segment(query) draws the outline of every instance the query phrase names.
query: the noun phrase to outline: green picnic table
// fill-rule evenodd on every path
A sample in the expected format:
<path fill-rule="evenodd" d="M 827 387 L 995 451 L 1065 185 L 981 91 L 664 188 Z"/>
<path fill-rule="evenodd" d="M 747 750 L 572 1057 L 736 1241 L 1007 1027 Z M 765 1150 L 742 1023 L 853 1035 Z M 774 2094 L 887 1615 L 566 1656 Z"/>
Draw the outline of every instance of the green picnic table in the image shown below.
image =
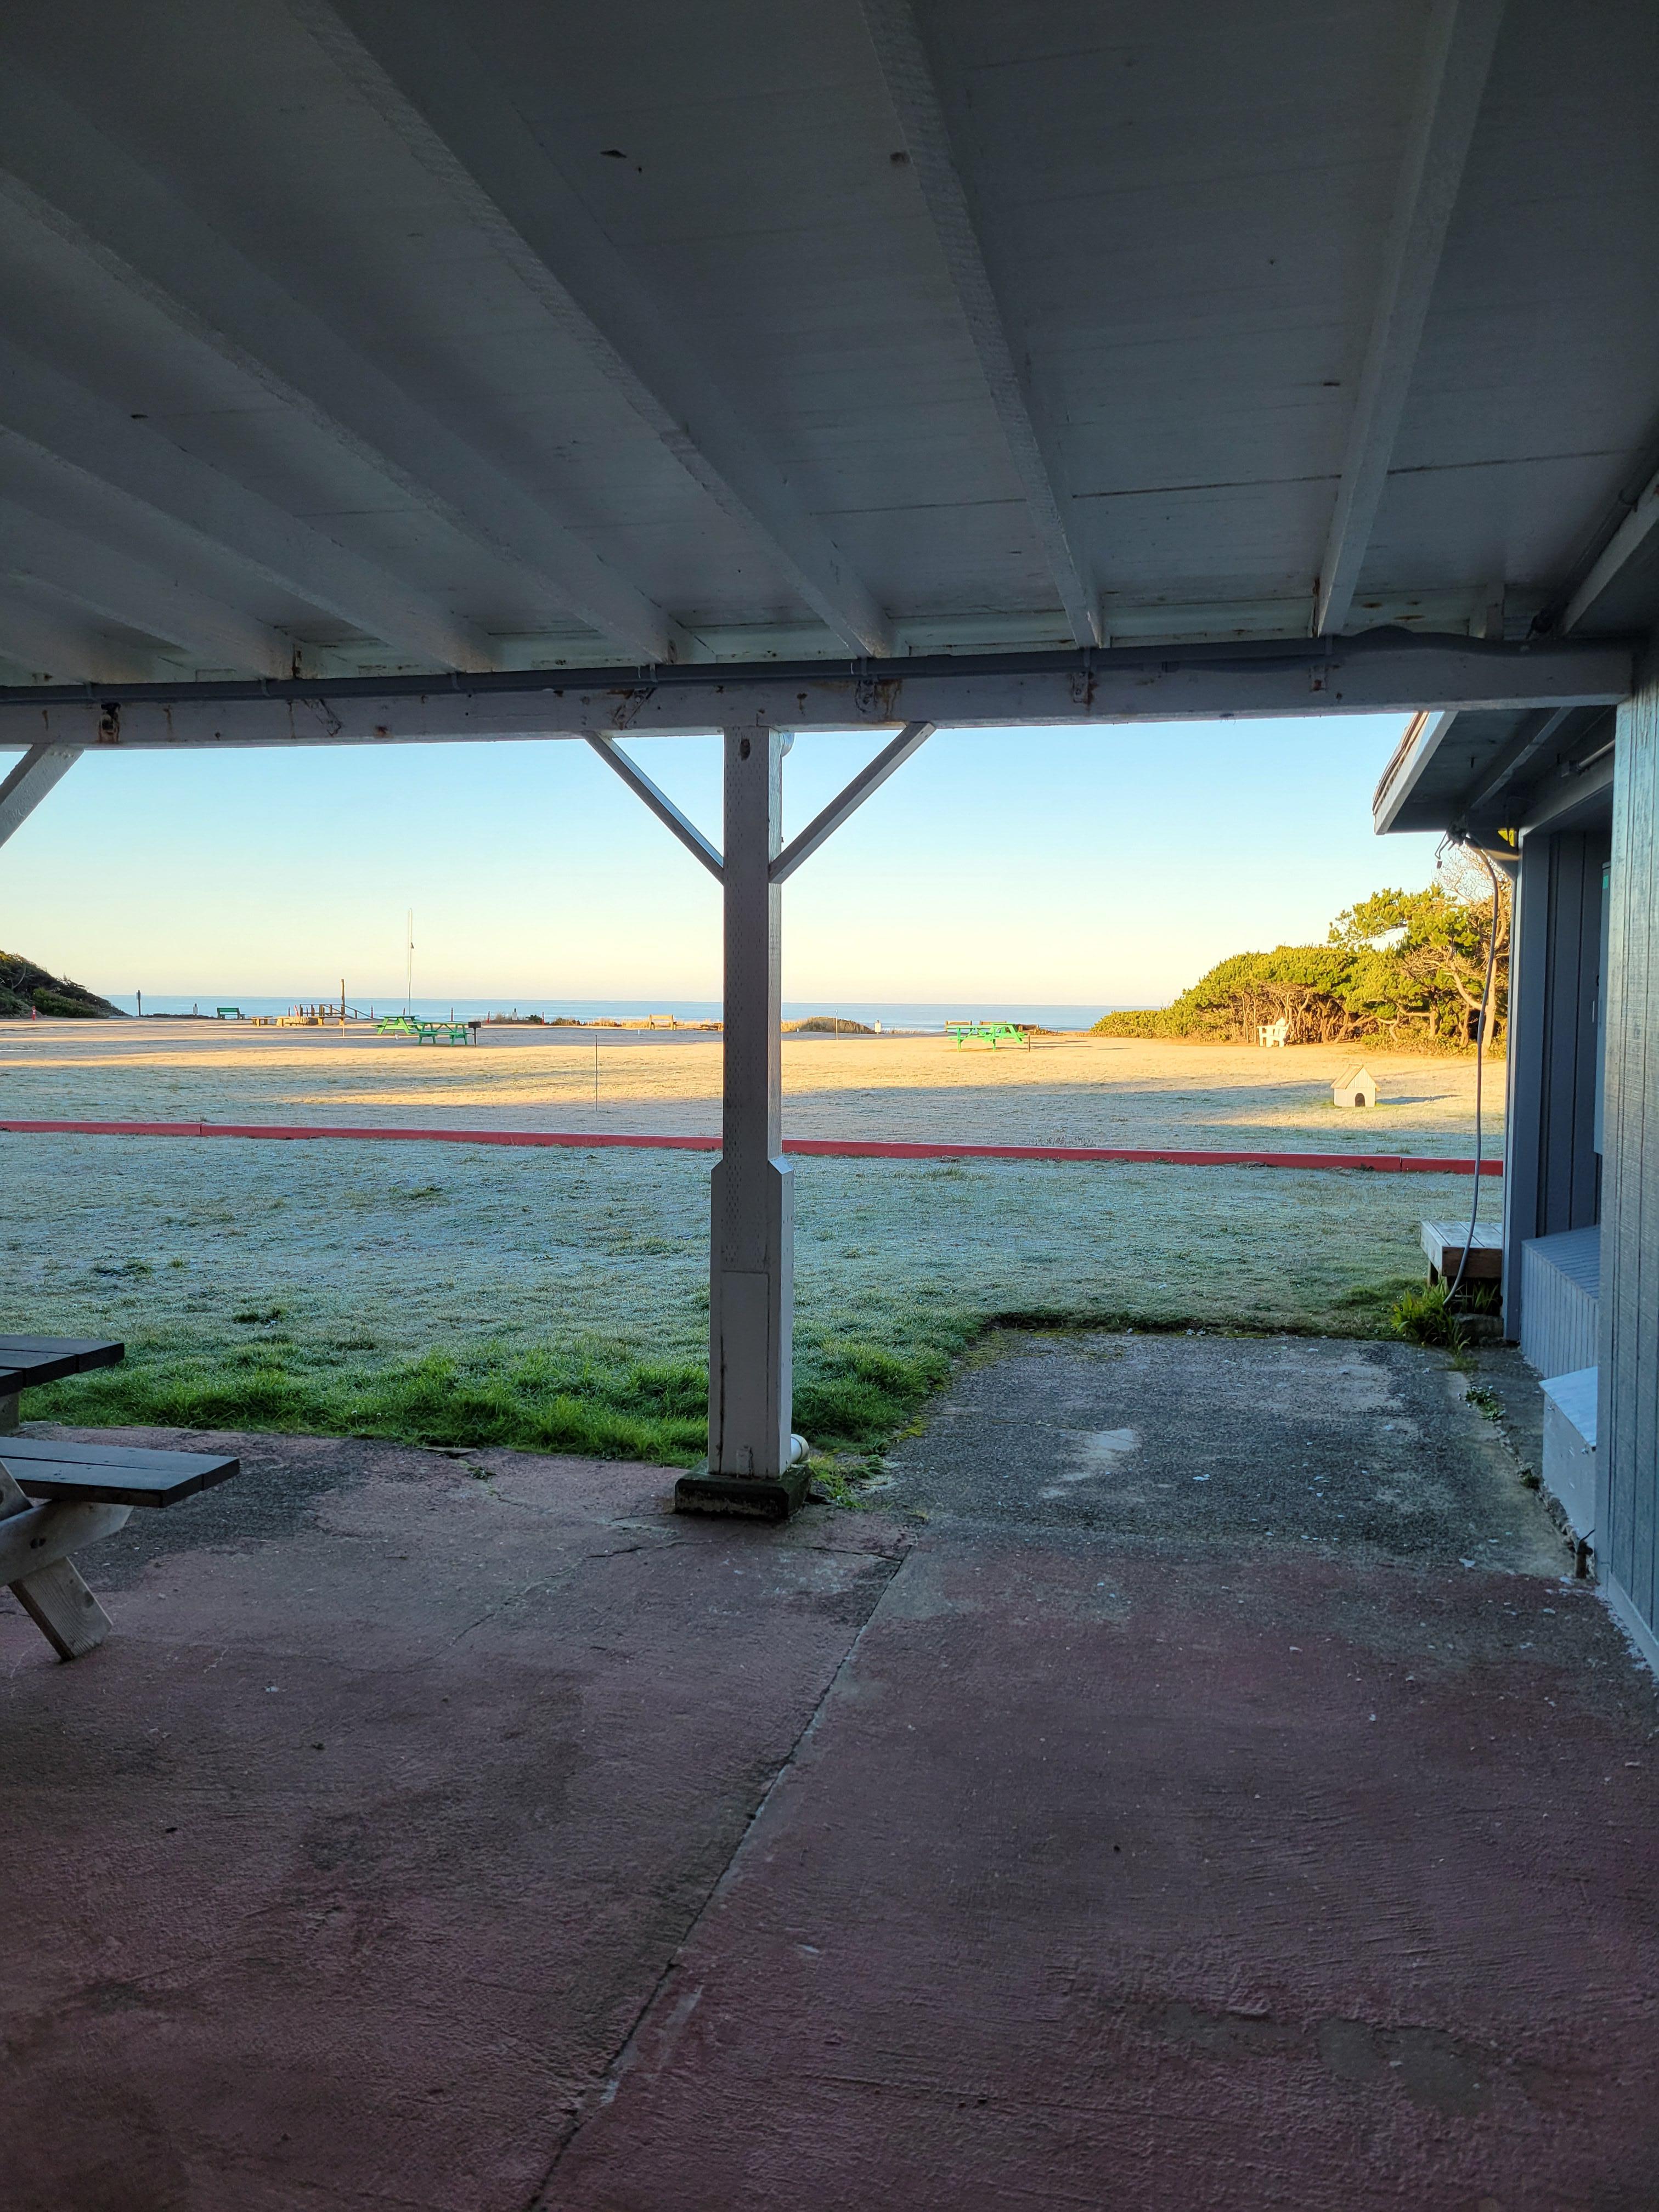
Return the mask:
<path fill-rule="evenodd" d="M 994 1050 L 1003 1042 L 1019 1042 L 1030 1050 L 1030 1035 L 1017 1024 L 999 1021 L 948 1021 L 945 1025 L 946 1033 L 955 1037 L 957 1049 L 968 1040 L 988 1042 Z"/>
<path fill-rule="evenodd" d="M 475 1024 L 464 1022 L 425 1021 L 404 1015 L 394 1015 L 378 1019 L 375 1034 L 413 1036 L 420 1043 L 439 1043 L 464 1044 L 474 1041 Z"/>

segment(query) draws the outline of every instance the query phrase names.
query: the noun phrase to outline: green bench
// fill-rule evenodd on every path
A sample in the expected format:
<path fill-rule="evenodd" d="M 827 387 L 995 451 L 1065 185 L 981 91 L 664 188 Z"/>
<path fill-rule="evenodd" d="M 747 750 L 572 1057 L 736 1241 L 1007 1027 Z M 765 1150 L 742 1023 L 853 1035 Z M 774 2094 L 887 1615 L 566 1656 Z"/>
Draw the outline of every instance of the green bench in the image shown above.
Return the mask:
<path fill-rule="evenodd" d="M 1022 1043 L 1028 1051 L 1030 1048 L 1030 1034 L 1016 1024 L 997 1021 L 947 1021 L 945 1026 L 946 1034 L 955 1037 L 957 1049 L 967 1041 L 987 1042 L 994 1050 L 1003 1042 Z"/>

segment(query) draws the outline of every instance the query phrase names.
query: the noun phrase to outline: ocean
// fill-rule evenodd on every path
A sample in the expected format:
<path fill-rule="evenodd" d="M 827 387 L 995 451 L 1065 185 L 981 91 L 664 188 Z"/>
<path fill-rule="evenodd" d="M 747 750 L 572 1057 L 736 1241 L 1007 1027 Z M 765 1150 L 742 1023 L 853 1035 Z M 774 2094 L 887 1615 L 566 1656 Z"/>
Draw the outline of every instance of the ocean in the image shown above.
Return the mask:
<path fill-rule="evenodd" d="M 1022 1022 L 1058 1030 L 1085 1029 L 1106 1012 L 1119 1010 L 1101 1003 L 1063 1004 L 967 998 L 947 1001 L 784 1001 L 783 1018 L 798 1021 L 813 1015 L 836 1015 L 890 1030 L 939 1030 L 947 1020 L 967 1018 Z M 561 1016 L 580 1021 L 604 1018 L 639 1020 L 651 1015 L 671 1015 L 683 1021 L 718 1020 L 722 1011 L 720 1000 L 510 999 L 457 996 L 453 999 L 415 997 L 408 1011 L 426 1018 L 471 1019 L 504 1014 Z M 283 1013 L 296 1005 L 318 1003 L 310 994 L 275 997 L 226 991 L 188 995 L 144 992 L 142 1005 L 145 1014 L 198 1014 L 211 1018 L 219 1006 L 236 1006 L 243 1015 Z M 404 1012 L 402 994 L 361 1000 L 348 994 L 348 1006 L 365 1013 Z M 137 1012 L 136 993 L 105 994 L 125 1012 Z"/>

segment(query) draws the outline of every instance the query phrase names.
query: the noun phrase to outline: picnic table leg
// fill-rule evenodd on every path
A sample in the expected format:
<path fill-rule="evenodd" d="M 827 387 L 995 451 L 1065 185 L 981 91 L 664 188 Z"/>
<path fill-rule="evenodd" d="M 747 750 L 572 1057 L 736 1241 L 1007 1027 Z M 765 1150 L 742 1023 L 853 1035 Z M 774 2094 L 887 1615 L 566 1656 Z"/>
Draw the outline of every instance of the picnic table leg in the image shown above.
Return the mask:
<path fill-rule="evenodd" d="M 82 1656 L 104 1640 L 112 1624 L 70 1559 L 60 1558 L 9 1586 L 15 1597 L 64 1661 Z M 13 1478 L 0 1467 L 0 1522 L 30 1508 L 31 1501 Z"/>

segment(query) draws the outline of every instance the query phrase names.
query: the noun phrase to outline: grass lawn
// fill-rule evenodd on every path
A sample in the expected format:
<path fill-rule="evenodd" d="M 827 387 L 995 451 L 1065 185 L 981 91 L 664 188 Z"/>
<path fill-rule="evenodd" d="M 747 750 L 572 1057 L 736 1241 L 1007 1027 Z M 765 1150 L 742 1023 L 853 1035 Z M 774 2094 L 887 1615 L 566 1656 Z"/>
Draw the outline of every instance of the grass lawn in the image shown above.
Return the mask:
<path fill-rule="evenodd" d="M 495 1443 L 690 1464 L 702 1454 L 706 1376 L 707 1157 L 659 1153 L 16 1137 L 0 1139 L 0 1327 L 20 1332 L 109 1334 L 127 1343 L 125 1365 L 27 1396 L 22 1411 L 32 1419 L 393 1437 L 435 1443 Z M 977 1335 L 999 1322 L 1379 1333 L 1397 1290 L 1421 1274 L 1417 1221 L 1456 1215 L 1469 1201 L 1467 1177 L 1010 1163 L 915 1164 L 809 1159 L 796 1165 L 797 1425 L 816 1446 L 868 1451 L 903 1425 Z"/>

